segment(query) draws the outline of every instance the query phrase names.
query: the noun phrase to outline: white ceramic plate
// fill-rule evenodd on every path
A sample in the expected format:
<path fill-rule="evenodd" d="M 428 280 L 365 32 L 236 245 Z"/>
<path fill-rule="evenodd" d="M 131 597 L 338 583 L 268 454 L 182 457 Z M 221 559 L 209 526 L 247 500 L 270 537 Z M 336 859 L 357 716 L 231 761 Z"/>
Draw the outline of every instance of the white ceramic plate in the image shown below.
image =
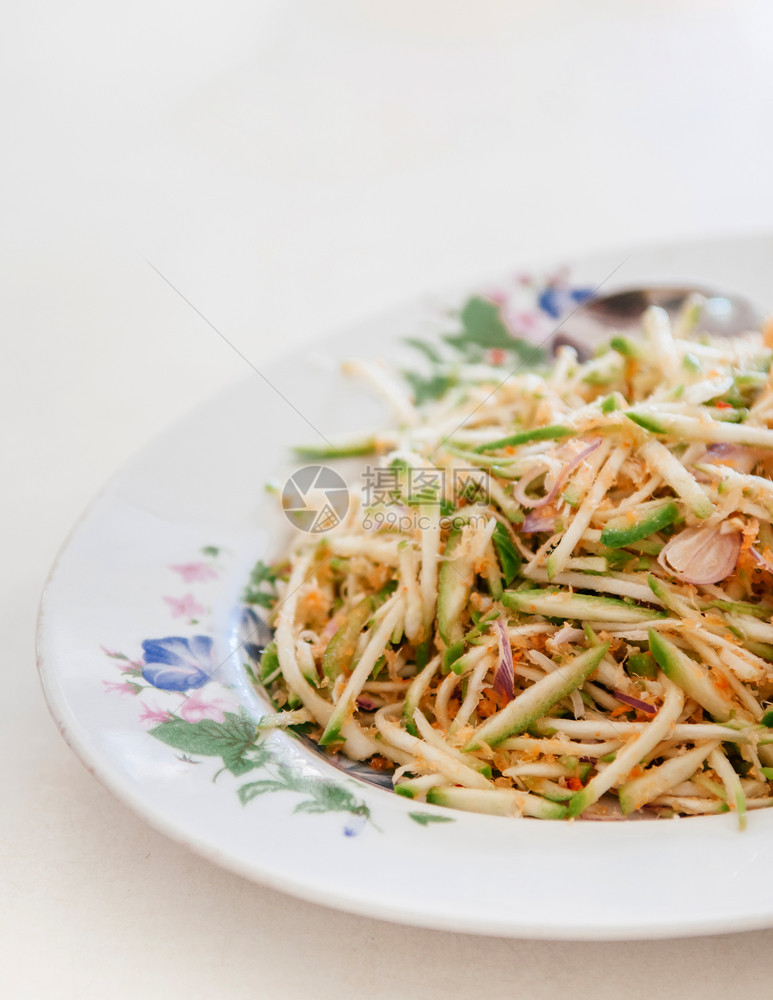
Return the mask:
<path fill-rule="evenodd" d="M 294 467 L 288 445 L 314 439 L 308 425 L 260 381 L 253 377 L 205 402 L 141 453 L 105 490 L 80 522 L 55 565 L 42 602 L 39 649 L 42 678 L 51 709 L 68 743 L 104 784 L 158 829 L 234 872 L 307 899 L 371 916 L 424 926 L 496 935 L 586 939 L 656 937 L 734 930 L 773 925 L 773 811 L 753 814 L 743 834 L 731 816 L 625 823 L 557 822 L 478 816 L 411 802 L 335 768 L 292 736 L 276 733 L 257 749 L 249 741 L 262 705 L 245 677 L 241 593 L 255 558 L 275 550 L 288 525 L 263 487 L 270 476 L 282 481 Z M 362 427 L 381 415 L 362 390 L 347 385 L 318 359 L 360 356 L 408 357 L 401 339 L 454 331 L 457 322 L 449 311 L 464 295 L 415 303 L 316 346 L 316 358 L 291 359 L 266 371 L 272 383 L 325 433 Z M 773 238 L 759 238 L 669 247 L 632 253 L 604 289 L 643 282 L 692 280 L 736 290 L 773 306 Z M 513 276 L 482 290 L 508 294 L 507 316 L 514 327 L 542 337 L 573 302 L 572 289 L 597 286 L 626 256 L 614 254 L 578 263 L 562 273 Z"/>

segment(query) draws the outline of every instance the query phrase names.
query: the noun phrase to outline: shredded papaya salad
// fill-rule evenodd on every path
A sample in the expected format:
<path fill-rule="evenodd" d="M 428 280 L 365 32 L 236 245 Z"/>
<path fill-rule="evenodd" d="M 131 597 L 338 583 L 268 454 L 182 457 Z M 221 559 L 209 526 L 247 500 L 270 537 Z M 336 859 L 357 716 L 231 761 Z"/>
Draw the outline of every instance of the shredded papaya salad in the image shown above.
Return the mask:
<path fill-rule="evenodd" d="M 275 708 L 260 728 L 294 728 L 324 747 L 390 773 L 395 791 L 413 800 L 482 813 L 547 819 L 653 817 L 735 812 L 743 828 L 747 811 L 773 805 L 773 361 L 770 331 L 726 340 L 701 334 L 692 302 L 672 321 L 661 308 L 648 309 L 636 336 L 618 336 L 584 362 L 570 346 L 559 347 L 552 367 L 502 377 L 501 369 L 477 365 L 439 399 L 417 406 L 383 367 L 360 361 L 348 366 L 385 394 L 397 413 L 394 425 L 365 440 L 342 441 L 334 453 L 370 453 L 375 467 L 392 477 L 389 497 L 374 497 L 356 482 L 344 523 L 322 536 L 300 533 L 288 556 L 272 568 L 274 641 L 263 652 L 259 677 Z"/>

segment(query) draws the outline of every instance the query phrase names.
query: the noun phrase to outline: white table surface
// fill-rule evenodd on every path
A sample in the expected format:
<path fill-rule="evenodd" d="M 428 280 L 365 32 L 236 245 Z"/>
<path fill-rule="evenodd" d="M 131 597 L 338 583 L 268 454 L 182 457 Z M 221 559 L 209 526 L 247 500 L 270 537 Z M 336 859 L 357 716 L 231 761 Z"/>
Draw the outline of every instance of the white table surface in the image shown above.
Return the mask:
<path fill-rule="evenodd" d="M 244 362 L 149 267 L 155 265 L 258 367 L 282 351 L 304 349 L 322 334 L 417 293 L 546 257 L 564 259 L 584 250 L 676 238 L 773 230 L 773 96 L 770 53 L 773 8 L 763 2 L 445 0 L 141 0 L 129 5 L 32 1 L 5 9 L 0 45 L 0 275 L 3 351 L 2 601 L 6 706 L 0 738 L 5 765 L 0 815 L 0 991 L 4 998 L 203 998 L 488 997 L 717 997 L 764 993 L 771 967 L 769 931 L 655 943 L 584 944 L 510 941 L 412 929 L 339 913 L 277 894 L 217 868 L 155 832 L 99 786 L 64 744 L 46 710 L 34 666 L 33 637 L 37 602 L 48 568 L 72 524 L 108 476 L 168 422 L 245 370 Z"/>

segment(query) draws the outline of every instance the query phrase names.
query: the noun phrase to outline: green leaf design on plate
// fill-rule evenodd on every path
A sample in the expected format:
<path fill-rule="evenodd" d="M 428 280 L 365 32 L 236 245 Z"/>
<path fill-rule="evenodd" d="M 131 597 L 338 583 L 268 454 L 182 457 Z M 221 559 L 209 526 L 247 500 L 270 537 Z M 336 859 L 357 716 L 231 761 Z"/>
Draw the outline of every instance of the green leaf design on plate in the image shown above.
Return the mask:
<path fill-rule="evenodd" d="M 250 782 L 242 786 L 238 793 L 242 804 L 246 805 L 255 798 L 268 792 L 289 791 L 310 796 L 303 800 L 295 807 L 294 812 L 322 813 L 329 812 L 345 812 L 370 818 L 370 811 L 367 805 L 357 798 L 345 787 L 334 782 L 305 775 L 284 765 L 278 765 L 276 769 L 276 777 Z"/>
<path fill-rule="evenodd" d="M 436 374 L 424 376 L 412 371 L 405 370 L 401 373 L 413 391 L 415 401 L 417 405 L 442 397 L 445 393 L 457 383 L 456 376 Z"/>
<path fill-rule="evenodd" d="M 453 817 L 442 816 L 429 813 L 417 812 L 409 812 L 409 817 L 418 824 L 425 827 L 431 824 L 454 822 L 455 821 Z"/>
<path fill-rule="evenodd" d="M 500 307 L 492 301 L 479 297 L 473 297 L 466 302 L 460 314 L 463 329 L 459 334 L 447 335 L 443 338 L 447 343 L 465 353 L 470 346 L 486 349 L 498 349 L 510 350 L 516 342 L 502 319 Z"/>
<path fill-rule="evenodd" d="M 273 751 L 260 744 L 256 744 L 257 724 L 243 712 L 239 714 L 226 712 L 223 722 L 203 720 L 193 723 L 176 716 L 150 729 L 151 735 L 184 753 L 221 758 L 226 768 L 237 777 L 257 768 L 262 768 L 275 762 Z M 266 793 L 289 791 L 308 796 L 295 806 L 294 812 L 320 813 L 331 812 L 346 812 L 370 819 L 370 808 L 343 786 L 331 781 L 306 775 L 283 764 L 276 764 L 273 775 L 240 786 L 237 793 L 243 805 Z"/>
<path fill-rule="evenodd" d="M 257 767 L 264 766 L 270 758 L 270 751 L 255 744 L 257 725 L 244 713 L 226 712 L 222 722 L 206 719 L 195 722 L 189 722 L 177 716 L 156 726 L 150 730 L 151 735 L 174 748 L 190 754 L 221 757 L 226 768 L 237 777 Z"/>
<path fill-rule="evenodd" d="M 513 336 L 502 317 L 500 305 L 480 296 L 474 296 L 466 301 L 459 314 L 460 332 L 443 335 L 440 343 L 414 338 L 406 338 L 405 342 L 423 354 L 429 366 L 429 372 L 403 371 L 402 375 L 412 390 L 417 404 L 440 398 L 460 381 L 459 361 L 474 363 L 486 361 L 486 351 L 497 350 L 504 353 L 500 360 L 504 376 L 510 368 L 521 368 L 546 363 L 546 354 L 542 349 L 526 340 Z M 453 353 L 448 356 L 449 347 Z"/>
<path fill-rule="evenodd" d="M 424 354 L 428 361 L 433 364 L 441 364 L 443 360 L 442 356 L 435 346 L 429 342 L 416 338 L 408 337 L 410 338 L 404 338 L 404 342 L 415 349 Z"/>

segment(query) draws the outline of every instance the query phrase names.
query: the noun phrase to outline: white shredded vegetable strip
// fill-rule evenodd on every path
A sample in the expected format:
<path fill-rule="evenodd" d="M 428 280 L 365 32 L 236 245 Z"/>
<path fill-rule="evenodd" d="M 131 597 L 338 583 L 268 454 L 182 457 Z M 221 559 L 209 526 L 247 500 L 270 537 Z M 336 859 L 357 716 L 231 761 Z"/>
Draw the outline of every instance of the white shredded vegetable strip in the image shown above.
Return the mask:
<path fill-rule="evenodd" d="M 475 709 L 483 689 L 485 678 L 492 665 L 491 657 L 486 657 L 476 666 L 468 682 L 467 693 L 456 716 L 451 724 L 450 733 L 455 733 L 463 726 L 467 724 Z"/>
<path fill-rule="evenodd" d="M 660 442 L 654 439 L 649 441 L 641 448 L 640 453 L 649 466 L 653 473 L 657 473 L 685 502 L 698 518 L 709 518 L 715 511 L 714 505 L 694 477 L 676 456 Z"/>
<path fill-rule="evenodd" d="M 614 761 L 592 778 L 581 794 L 587 798 L 589 803 L 596 801 L 607 791 L 615 785 L 626 778 L 630 771 L 668 735 L 678 719 L 684 705 L 684 694 L 680 688 L 663 676 L 662 681 L 666 688 L 665 698 L 662 706 L 652 721 L 618 752 Z"/>
<path fill-rule="evenodd" d="M 390 717 L 400 710 L 399 706 L 387 706 L 376 713 L 375 724 L 386 740 L 399 749 L 412 753 L 420 761 L 425 762 L 425 766 L 443 775 L 450 780 L 466 787 L 485 789 L 494 787 L 491 781 L 469 766 L 458 761 L 447 753 L 406 732 Z"/>
<path fill-rule="evenodd" d="M 567 560 L 571 556 L 585 529 L 589 526 L 594 510 L 601 502 L 613 484 L 621 466 L 630 452 L 630 446 L 618 446 L 606 457 L 612 442 L 604 442 L 594 455 L 588 458 L 593 462 L 594 469 L 598 468 L 602 460 L 606 459 L 588 494 L 577 511 L 570 525 L 561 538 L 560 542 L 548 558 L 547 569 L 549 577 L 553 578 L 562 571 Z"/>

